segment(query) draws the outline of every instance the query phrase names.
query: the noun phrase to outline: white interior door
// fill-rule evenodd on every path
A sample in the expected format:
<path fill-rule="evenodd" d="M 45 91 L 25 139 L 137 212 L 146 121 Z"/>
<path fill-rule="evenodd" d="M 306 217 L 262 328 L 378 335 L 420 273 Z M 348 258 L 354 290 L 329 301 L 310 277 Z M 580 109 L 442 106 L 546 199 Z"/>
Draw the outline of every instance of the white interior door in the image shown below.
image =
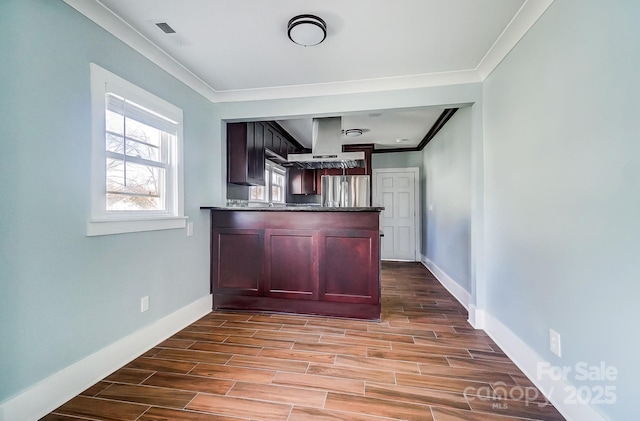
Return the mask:
<path fill-rule="evenodd" d="M 374 177 L 375 183 L 373 195 L 375 206 L 384 206 L 385 210 L 381 212 L 380 226 L 384 234 L 381 245 L 381 259 L 386 260 L 398 260 L 417 261 L 417 253 L 419 237 L 418 205 L 418 168 L 386 169 L 374 170 Z"/>

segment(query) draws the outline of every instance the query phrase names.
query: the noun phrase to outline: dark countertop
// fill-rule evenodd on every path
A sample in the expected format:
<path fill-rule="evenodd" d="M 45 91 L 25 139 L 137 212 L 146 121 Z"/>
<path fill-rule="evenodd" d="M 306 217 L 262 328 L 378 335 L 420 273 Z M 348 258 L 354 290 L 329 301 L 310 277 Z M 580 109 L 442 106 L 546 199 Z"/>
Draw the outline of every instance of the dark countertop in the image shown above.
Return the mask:
<path fill-rule="evenodd" d="M 333 207 L 311 206 L 296 206 L 252 207 L 217 207 L 201 206 L 200 209 L 205 210 L 232 211 L 257 211 L 261 212 L 264 211 L 271 212 L 275 211 L 296 212 L 379 212 L 384 210 L 384 207 Z"/>

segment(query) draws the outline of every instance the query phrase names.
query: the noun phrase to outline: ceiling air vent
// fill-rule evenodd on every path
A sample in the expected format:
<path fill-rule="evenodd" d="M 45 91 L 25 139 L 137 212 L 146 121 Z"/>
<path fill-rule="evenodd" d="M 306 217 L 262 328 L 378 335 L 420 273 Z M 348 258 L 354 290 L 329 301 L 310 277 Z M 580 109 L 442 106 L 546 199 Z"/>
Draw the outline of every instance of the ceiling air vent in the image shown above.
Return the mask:
<path fill-rule="evenodd" d="M 156 26 L 160 28 L 163 32 L 167 34 L 172 34 L 177 32 L 167 23 L 165 22 L 159 22 L 155 24 L 157 25 Z"/>

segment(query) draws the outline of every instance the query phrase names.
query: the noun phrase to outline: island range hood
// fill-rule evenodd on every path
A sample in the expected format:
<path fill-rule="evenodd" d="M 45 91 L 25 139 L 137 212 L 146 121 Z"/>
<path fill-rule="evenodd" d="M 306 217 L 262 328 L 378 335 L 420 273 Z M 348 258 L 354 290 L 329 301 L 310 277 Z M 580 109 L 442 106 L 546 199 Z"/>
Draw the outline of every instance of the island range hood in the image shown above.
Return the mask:
<path fill-rule="evenodd" d="M 341 117 L 330 117 L 326 118 L 314 118 L 312 122 L 313 126 L 312 139 L 312 153 L 288 154 L 287 159 L 292 166 L 305 169 L 313 169 L 336 168 L 341 169 L 365 167 L 365 159 L 364 152 L 360 151 L 356 152 L 343 152 L 341 138 L 342 134 Z"/>

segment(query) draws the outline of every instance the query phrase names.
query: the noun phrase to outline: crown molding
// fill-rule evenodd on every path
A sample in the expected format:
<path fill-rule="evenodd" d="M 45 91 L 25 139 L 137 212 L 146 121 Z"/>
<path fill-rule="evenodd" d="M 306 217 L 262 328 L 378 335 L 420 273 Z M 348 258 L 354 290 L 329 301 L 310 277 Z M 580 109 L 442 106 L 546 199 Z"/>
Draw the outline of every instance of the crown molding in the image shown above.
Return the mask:
<path fill-rule="evenodd" d="M 157 45 L 115 14 L 98 0 L 64 0 L 64 2 L 154 63 L 213 103 L 279 99 L 362 93 L 476 83 L 484 81 L 551 4 L 555 0 L 526 0 L 523 5 L 475 69 L 458 71 L 361 80 L 313 84 L 272 87 L 253 89 L 218 91 L 204 81 L 176 60 Z"/>
<path fill-rule="evenodd" d="M 438 73 L 371 79 L 312 84 L 273 87 L 242 90 L 216 91 L 217 102 L 229 102 L 308 97 L 361 93 L 386 91 L 473 83 L 481 82 L 475 70 L 465 70 L 463 71 Z"/>
<path fill-rule="evenodd" d="M 445 108 L 443 111 L 434 123 L 430 129 L 418 145 L 413 147 L 397 148 L 386 148 L 374 149 L 372 153 L 384 153 L 403 152 L 422 151 L 427 144 L 433 139 L 449 120 L 457 112 L 459 108 Z"/>
<path fill-rule="evenodd" d="M 476 68 L 479 78 L 483 81 L 487 78 L 543 14 L 553 2 L 555 0 L 526 0 L 519 10 L 492 46 Z"/>
<path fill-rule="evenodd" d="M 214 89 L 134 28 L 119 17 L 97 0 L 62 0 L 68 5 L 119 39 L 127 45 L 194 90 L 212 102 L 216 102 Z"/>

